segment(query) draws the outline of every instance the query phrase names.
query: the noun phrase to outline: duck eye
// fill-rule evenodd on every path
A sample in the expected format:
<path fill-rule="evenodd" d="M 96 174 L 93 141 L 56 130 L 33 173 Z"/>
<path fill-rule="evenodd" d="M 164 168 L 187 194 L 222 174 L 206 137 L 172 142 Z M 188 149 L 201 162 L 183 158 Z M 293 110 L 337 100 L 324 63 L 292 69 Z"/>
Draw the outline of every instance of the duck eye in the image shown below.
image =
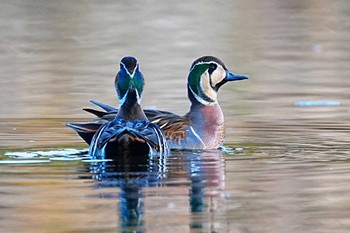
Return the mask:
<path fill-rule="evenodd" d="M 214 63 L 211 63 L 209 66 L 208 70 L 209 74 L 212 74 L 217 67 L 218 66 Z"/>

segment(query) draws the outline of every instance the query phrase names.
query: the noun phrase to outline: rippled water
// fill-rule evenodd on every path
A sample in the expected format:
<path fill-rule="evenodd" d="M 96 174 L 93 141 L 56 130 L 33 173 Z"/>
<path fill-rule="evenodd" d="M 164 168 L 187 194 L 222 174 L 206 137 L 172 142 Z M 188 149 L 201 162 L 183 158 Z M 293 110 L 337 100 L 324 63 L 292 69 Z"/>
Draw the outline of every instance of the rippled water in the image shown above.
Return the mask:
<path fill-rule="evenodd" d="M 1 1 L 0 18 L 0 98 L 0 159 L 0 232 L 280 232 L 347 232 L 350 227 L 350 168 L 349 127 L 350 111 L 349 73 L 350 55 L 350 5 L 346 0 L 290 1 L 178 1 L 174 2 L 136 1 L 61 1 L 25 0 L 9 1 Z M 186 96 L 186 80 L 187 72 L 193 60 L 205 54 L 214 55 L 222 59 L 231 71 L 249 75 L 250 80 L 226 84 L 220 89 L 219 98 L 226 120 L 226 149 L 222 151 L 174 151 L 170 157 L 138 166 L 126 167 L 108 163 L 77 160 L 61 161 L 63 148 L 85 149 L 86 145 L 69 129 L 63 126 L 63 122 L 86 120 L 91 116 L 80 109 L 91 105 L 88 100 L 93 99 L 113 105 L 117 103 L 112 83 L 120 58 L 127 54 L 137 56 L 146 79 L 145 94 L 142 101 L 144 107 L 154 107 L 182 114 L 188 110 L 189 103 Z M 40 155 L 29 158 L 15 158 L 6 152 L 19 152 L 45 151 Z M 9 160 L 13 161 L 44 160 L 40 163 L 9 164 Z M 78 159 L 85 155 L 73 155 Z"/>

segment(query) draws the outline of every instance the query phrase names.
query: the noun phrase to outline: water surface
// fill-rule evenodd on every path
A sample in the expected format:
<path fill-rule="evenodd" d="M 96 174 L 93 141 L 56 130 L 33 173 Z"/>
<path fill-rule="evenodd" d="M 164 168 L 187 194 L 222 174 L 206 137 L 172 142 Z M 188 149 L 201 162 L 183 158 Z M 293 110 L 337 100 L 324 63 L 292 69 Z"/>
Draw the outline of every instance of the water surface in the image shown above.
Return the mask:
<path fill-rule="evenodd" d="M 24 160 L 3 155 L 12 151 L 45 151 L 66 148 L 84 149 L 87 145 L 73 132 L 64 126 L 63 122 L 87 120 L 92 116 L 81 111 L 81 107 L 92 107 L 88 100 L 93 99 L 117 106 L 113 82 L 119 60 L 126 55 L 133 55 L 138 58 L 146 80 L 145 92 L 142 102 L 144 107 L 157 108 L 184 114 L 189 108 L 186 92 L 186 78 L 189 67 L 196 58 L 203 55 L 214 55 L 222 59 L 231 71 L 249 75 L 249 80 L 227 84 L 220 89 L 219 100 L 225 115 L 226 129 L 226 151 L 174 151 L 168 159 L 131 168 L 114 167 L 104 163 L 88 163 L 81 160 L 58 161 L 43 155 L 25 160 L 46 160 L 46 163 L 0 164 L 0 232 L 116 232 L 125 231 L 154 232 L 347 232 L 350 227 L 349 164 L 350 72 L 350 6 L 346 0 L 290 1 L 178 1 L 174 2 L 134 1 L 61 1 L 23 0 L 9 1 L 3 0 L 0 11 L 0 108 L 0 155 L 2 160 Z M 57 153 L 53 158 L 61 158 Z"/>

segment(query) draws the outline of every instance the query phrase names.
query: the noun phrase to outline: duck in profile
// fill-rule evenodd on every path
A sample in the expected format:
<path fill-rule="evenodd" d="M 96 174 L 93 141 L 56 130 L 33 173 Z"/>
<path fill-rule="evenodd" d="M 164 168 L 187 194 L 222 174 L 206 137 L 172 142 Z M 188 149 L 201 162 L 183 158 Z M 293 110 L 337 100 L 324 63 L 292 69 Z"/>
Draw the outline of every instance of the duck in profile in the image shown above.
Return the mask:
<path fill-rule="evenodd" d="M 178 115 L 170 112 L 157 110 L 144 110 L 144 113 L 151 122 L 157 124 L 162 130 L 166 136 L 170 149 L 216 149 L 223 145 L 224 139 L 224 116 L 217 98 L 219 88 L 227 82 L 248 79 L 248 76 L 237 74 L 230 72 L 221 60 L 212 56 L 204 56 L 195 60 L 191 66 L 188 76 L 187 87 L 188 97 L 191 103 L 190 111 L 182 117 Z M 105 110 L 103 111 L 87 108 L 83 109 L 99 117 L 91 122 L 77 124 L 73 129 L 77 130 L 81 137 L 89 144 L 93 135 L 103 122 L 109 121 L 122 110 L 94 101 L 90 101 Z"/>
<path fill-rule="evenodd" d="M 142 158 L 147 159 L 147 156 L 140 155 L 147 155 L 153 157 L 159 155 L 165 155 L 170 151 L 164 134 L 158 126 L 148 120 L 140 104 L 144 86 L 144 78 L 139 69 L 139 64 L 135 58 L 129 56 L 122 59 L 120 63 L 120 69 L 115 78 L 115 86 L 120 104 L 119 110 L 110 121 L 101 121 L 99 127 L 95 130 L 91 137 L 89 153 L 93 158 L 114 159 L 112 160 L 124 159 L 137 161 Z M 67 123 L 66 125 L 70 127 L 79 133 L 82 130 L 78 123 Z"/>

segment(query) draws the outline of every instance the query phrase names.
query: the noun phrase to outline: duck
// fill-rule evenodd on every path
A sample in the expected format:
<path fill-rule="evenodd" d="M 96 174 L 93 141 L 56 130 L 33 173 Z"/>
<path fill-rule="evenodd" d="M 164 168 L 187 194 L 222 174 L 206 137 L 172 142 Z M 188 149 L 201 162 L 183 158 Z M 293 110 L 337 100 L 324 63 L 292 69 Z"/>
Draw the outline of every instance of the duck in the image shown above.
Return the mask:
<path fill-rule="evenodd" d="M 224 115 L 218 101 L 218 92 L 221 87 L 228 82 L 250 79 L 247 75 L 238 74 L 231 72 L 219 58 L 212 56 L 201 56 L 192 63 L 187 78 L 187 92 L 188 98 L 191 104 L 188 112 L 182 116 L 171 112 L 152 109 L 145 109 L 144 112 L 149 121 L 158 125 L 165 135 L 170 149 L 187 150 L 205 150 L 218 149 L 223 145 L 225 136 Z M 111 120 L 121 110 L 114 107 L 93 100 L 92 103 L 103 109 L 103 111 L 89 108 L 82 109 L 97 116 L 97 118 L 89 122 L 78 123 L 70 126 L 89 144 L 96 131 L 103 123 Z"/>
<path fill-rule="evenodd" d="M 169 154 L 169 148 L 164 134 L 158 125 L 149 121 L 140 104 L 144 87 L 144 77 L 139 68 L 139 64 L 136 58 L 131 56 L 126 56 L 121 59 L 120 64 L 120 69 L 117 74 L 115 80 L 115 86 L 120 105 L 118 112 L 108 121 L 103 122 L 94 133 L 90 141 L 89 154 L 92 158 L 99 159 L 108 159 L 117 160 L 124 159 L 131 162 L 135 162 L 155 157 L 159 155 L 163 156 Z M 67 126 L 77 130 L 75 123 L 66 123 Z"/>

